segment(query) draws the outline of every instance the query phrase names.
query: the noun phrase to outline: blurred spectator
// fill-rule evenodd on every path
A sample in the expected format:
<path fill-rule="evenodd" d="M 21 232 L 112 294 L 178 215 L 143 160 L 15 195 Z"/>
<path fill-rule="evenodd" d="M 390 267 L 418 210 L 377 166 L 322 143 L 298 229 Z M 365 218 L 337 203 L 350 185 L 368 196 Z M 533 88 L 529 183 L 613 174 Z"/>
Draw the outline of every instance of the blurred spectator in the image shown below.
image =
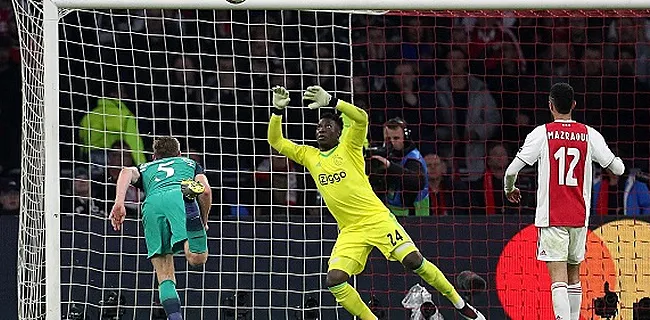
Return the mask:
<path fill-rule="evenodd" d="M 386 83 L 385 76 L 387 75 L 386 66 L 387 50 L 385 29 L 381 27 L 371 27 L 368 29 L 366 55 L 367 66 L 366 67 L 369 78 L 368 85 L 370 91 L 381 91 L 386 89 Z"/>
<path fill-rule="evenodd" d="M 272 154 L 258 165 L 255 174 L 255 185 L 257 192 L 256 211 L 256 215 L 269 215 L 273 213 L 272 207 L 278 207 L 281 212 L 289 207 L 290 213 L 296 214 L 300 214 L 300 210 L 296 208 L 298 197 L 297 192 L 298 188 L 297 175 L 295 171 L 293 162 L 273 149 Z"/>
<path fill-rule="evenodd" d="M 403 24 L 401 28 L 401 33 L 394 42 L 401 42 L 402 59 L 414 61 L 421 60 L 431 60 L 435 55 L 435 48 L 433 38 L 434 33 L 431 26 L 423 26 L 424 17 L 417 16 L 411 17 L 406 16 L 402 18 L 403 20 Z"/>
<path fill-rule="evenodd" d="M 607 31 L 607 39 L 608 43 L 605 48 L 604 56 L 606 61 L 615 65 L 620 55 L 619 51 L 621 47 L 630 47 L 632 52 L 631 57 L 636 60 L 634 74 L 638 77 L 640 81 L 646 84 L 650 84 L 650 35 L 648 31 L 650 28 L 650 21 L 646 18 L 634 18 L 627 17 L 616 19 L 611 22 Z"/>
<path fill-rule="evenodd" d="M 523 68 L 514 44 L 505 42 L 502 46 L 502 51 L 503 59 L 501 63 L 501 67 L 496 74 L 491 74 L 487 76 L 487 83 L 496 101 L 497 106 L 501 107 L 503 121 L 502 134 L 504 138 L 515 140 L 519 140 L 526 136 L 534 127 L 535 111 L 536 96 L 535 89 L 535 77 L 526 73 Z"/>
<path fill-rule="evenodd" d="M 467 194 L 467 186 L 463 181 L 454 181 L 448 173 L 446 164 L 437 154 L 429 154 L 424 157 L 427 167 L 431 215 L 463 215 L 468 214 L 469 204 L 469 200 Z"/>
<path fill-rule="evenodd" d="M 195 58 L 189 55 L 179 55 L 173 62 L 173 67 L 170 71 L 171 87 L 171 98 L 173 102 L 193 103 L 197 103 L 202 101 L 200 77 L 199 69 Z M 196 116 L 201 114 L 200 110 L 188 110 L 188 113 L 192 113 Z"/>
<path fill-rule="evenodd" d="M 484 82 L 468 73 L 468 64 L 467 55 L 462 50 L 452 49 L 447 56 L 449 74 L 441 78 L 436 82 L 438 119 L 436 132 L 437 136 L 439 154 L 444 157 L 454 157 L 454 166 L 466 169 L 472 181 L 479 178 L 486 168 L 483 160 L 485 156 L 485 143 L 497 132 L 501 119 L 494 100 Z"/>
<path fill-rule="evenodd" d="M 628 215 L 633 216 L 650 214 L 650 193 L 646 184 L 637 180 L 636 173 L 632 171 L 624 181 L 619 177 L 613 174 L 608 170 L 603 170 L 600 181 L 596 182 L 593 188 L 593 193 L 592 206 L 596 214 L 601 215 Z"/>
<path fill-rule="evenodd" d="M 436 66 L 434 59 L 437 54 L 437 50 L 435 38 L 437 35 L 433 27 L 434 23 L 430 18 L 421 16 L 402 16 L 403 24 L 401 28 L 401 32 L 392 42 L 401 43 L 401 58 L 411 63 L 416 64 L 419 75 L 434 75 L 436 72 Z M 424 89 L 423 82 L 421 77 L 420 82 L 420 87 Z M 432 88 L 434 83 L 430 83 L 426 88 Z"/>
<path fill-rule="evenodd" d="M 428 216 L 430 209 L 428 191 L 427 167 L 423 157 L 410 137 L 410 130 L 406 122 L 399 118 L 394 118 L 387 121 L 383 128 L 383 133 L 386 149 L 386 158 L 382 155 L 371 155 L 371 173 L 369 178 L 373 181 L 378 181 L 386 185 L 375 188 L 379 190 L 386 190 L 385 195 L 379 197 L 384 199 L 390 210 L 395 216 L 406 216 L 410 215 L 421 216 Z"/>
<path fill-rule="evenodd" d="M 567 42 L 557 42 L 552 44 L 548 50 L 541 54 L 541 59 L 539 60 L 541 71 L 538 75 L 546 75 L 551 77 L 546 79 L 544 86 L 560 81 L 567 81 L 569 76 L 578 72 L 579 68 L 575 62 L 575 55 L 573 47 Z"/>
<path fill-rule="evenodd" d="M 62 198 L 61 207 L 62 213 L 72 214 L 91 215 L 99 217 L 106 217 L 105 207 L 105 203 L 94 196 L 97 192 L 96 188 L 93 188 L 89 173 L 87 169 L 83 167 L 78 167 L 74 170 L 73 177 L 73 182 L 70 190 L 64 193 L 71 196 Z"/>
<path fill-rule="evenodd" d="M 474 62 L 471 66 L 478 66 L 481 68 L 472 69 L 472 71 L 481 74 L 498 72 L 502 59 L 502 55 L 503 45 L 510 44 L 515 50 L 516 56 L 516 60 L 520 64 L 519 68 L 524 72 L 526 68 L 524 56 L 516 36 L 509 27 L 503 25 L 504 19 L 500 18 L 488 18 L 482 17 L 476 19 L 476 24 L 469 29 L 469 45 L 468 52 L 469 58 Z"/>
<path fill-rule="evenodd" d="M 130 40 L 129 33 L 139 33 L 144 32 L 145 22 L 142 18 L 144 15 L 144 10 L 114 10 L 116 9 L 110 11 L 110 15 L 108 12 L 95 15 L 97 30 L 97 35 L 99 43 L 104 46 L 111 48 L 129 46 L 131 46 Z"/>
<path fill-rule="evenodd" d="M 18 215 L 20 211 L 20 185 L 17 180 L 12 177 L 5 177 L 0 179 L 0 215 Z"/>
<path fill-rule="evenodd" d="M 621 153 L 634 154 L 636 147 L 633 142 L 645 140 L 650 122 L 648 115 L 648 109 L 640 107 L 648 104 L 648 87 L 635 76 L 636 63 L 634 46 L 619 46 L 616 51 L 617 69 L 610 72 L 611 77 L 607 77 L 603 89 L 603 107 L 600 114 L 602 127 L 601 132 L 603 136 L 618 143 L 617 147 Z"/>
<path fill-rule="evenodd" d="M 516 214 L 520 212 L 519 204 L 511 204 L 505 197 L 503 180 L 505 172 L 509 162 L 509 158 L 507 150 L 500 143 L 490 148 L 486 161 L 487 163 L 487 169 L 482 178 L 470 184 L 470 201 L 472 209 L 472 214 L 490 215 L 493 214 Z M 527 200 L 531 199 L 522 199 L 522 201 Z"/>
<path fill-rule="evenodd" d="M 432 92 L 427 92 L 421 91 L 419 87 L 417 70 L 414 64 L 408 63 L 399 63 L 395 68 L 393 74 L 388 84 L 387 94 L 373 94 L 371 102 L 372 112 L 371 118 L 380 123 L 384 123 L 390 119 L 398 117 L 410 124 L 412 128 L 411 140 L 417 143 L 427 152 L 433 151 L 434 134 L 433 125 L 435 122 L 435 97 Z M 378 128 L 371 131 L 371 137 L 375 138 L 384 134 L 377 131 Z M 378 114 L 383 115 L 383 117 L 376 115 Z"/>
<path fill-rule="evenodd" d="M 117 84 L 107 84 L 106 97 L 98 99 L 96 106 L 85 116 L 81 119 L 80 124 L 79 134 L 82 144 L 82 151 L 89 154 L 90 160 L 95 164 L 101 166 L 106 164 L 106 149 L 118 142 L 123 141 L 133 149 L 132 156 L 132 162 L 138 165 L 146 162 L 146 158 L 144 152 L 144 143 L 138 129 L 138 124 L 137 119 L 132 112 L 122 101 L 125 97 Z"/>
<path fill-rule="evenodd" d="M 581 61 L 582 65 L 581 71 L 581 75 L 584 75 L 588 77 L 602 77 L 605 73 L 603 61 L 603 55 L 602 46 L 598 45 L 588 45 L 584 50 L 583 57 Z"/>

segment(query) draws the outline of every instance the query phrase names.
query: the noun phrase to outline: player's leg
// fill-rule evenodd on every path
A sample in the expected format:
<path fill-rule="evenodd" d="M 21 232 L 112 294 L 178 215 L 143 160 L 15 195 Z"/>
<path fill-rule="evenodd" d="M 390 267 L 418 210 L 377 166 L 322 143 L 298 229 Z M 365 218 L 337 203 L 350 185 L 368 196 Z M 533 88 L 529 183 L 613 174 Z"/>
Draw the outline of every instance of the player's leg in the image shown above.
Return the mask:
<path fill-rule="evenodd" d="M 410 249 L 403 249 L 410 244 L 405 243 L 395 249 L 392 255 L 394 259 L 399 261 L 408 269 L 416 273 L 424 280 L 438 291 L 450 301 L 461 315 L 467 319 L 485 319 L 481 313 L 464 301 L 453 286 L 439 269 L 432 263 L 423 257 L 411 242 L 411 244 L 415 250 L 405 255 L 403 253 Z"/>
<path fill-rule="evenodd" d="M 192 252 L 190 248 L 190 244 L 189 240 L 184 242 L 184 250 L 186 258 L 186 259 L 191 266 L 200 266 L 206 263 L 208 258 L 208 252 L 196 253 Z"/>
<path fill-rule="evenodd" d="M 569 233 L 567 228 L 559 227 L 538 228 L 538 238 L 537 259 L 546 263 L 551 281 L 551 289 L 554 313 L 557 320 L 569 320 L 571 311 L 569 302 L 567 265 L 569 242 Z"/>
<path fill-rule="evenodd" d="M 568 257 L 567 274 L 568 285 L 567 288 L 570 307 L 570 320 L 579 320 L 580 316 L 582 299 L 582 289 L 580 279 L 580 264 L 584 259 L 586 251 L 587 227 L 583 227 L 581 228 L 573 228 L 569 229 L 570 238 L 568 251 L 569 253 Z"/>
<path fill-rule="evenodd" d="M 182 319 L 180 312 L 180 301 L 176 292 L 173 259 L 173 252 L 171 243 L 172 235 L 171 229 L 161 205 L 162 201 L 155 195 L 149 198 L 147 203 L 143 207 L 143 214 L 142 218 L 146 243 L 149 257 L 156 273 L 159 285 L 158 289 L 161 303 L 170 320 L 178 320 Z"/>
<path fill-rule="evenodd" d="M 551 289 L 554 312 L 557 320 L 569 320 L 571 312 L 568 293 L 567 262 L 546 262 L 547 267 L 551 280 Z"/>
<path fill-rule="evenodd" d="M 158 289 L 160 301 L 165 311 L 168 320 L 182 320 L 180 300 L 176 288 L 174 272 L 174 268 L 173 255 L 169 254 L 158 255 L 151 258 L 151 262 L 155 270 L 159 285 Z"/>
<path fill-rule="evenodd" d="M 363 233 L 343 229 L 338 237 L 330 258 L 326 281 L 326 285 L 337 301 L 342 306 L 350 313 L 362 320 L 376 320 L 377 318 L 363 301 L 358 293 L 348 282 L 350 275 L 354 275 L 363 271 L 365 262 L 373 246 L 365 244 Z M 360 261 L 364 261 L 363 265 Z"/>
<path fill-rule="evenodd" d="M 171 227 L 173 250 L 174 253 L 184 251 L 188 263 L 193 266 L 199 266 L 205 264 L 208 256 L 206 232 L 201 221 L 198 206 L 196 201 L 186 201 L 176 193 L 169 195 L 169 199 L 166 204 L 166 217 Z"/>
<path fill-rule="evenodd" d="M 205 263 L 208 257 L 207 236 L 203 222 L 201 218 L 199 206 L 196 200 L 189 200 L 185 199 L 184 202 L 186 217 L 186 223 L 185 224 L 187 236 L 187 245 L 186 256 L 190 264 L 195 265 L 200 265 Z"/>
<path fill-rule="evenodd" d="M 376 320 L 377 318 L 363 301 L 360 296 L 357 290 L 348 283 L 349 276 L 345 271 L 336 269 L 330 269 L 327 274 L 326 284 L 329 290 L 334 296 L 337 302 L 347 310 L 351 314 L 362 320 Z"/>
<path fill-rule="evenodd" d="M 485 319 L 481 314 L 463 300 L 453 286 L 446 278 L 442 272 L 432 263 L 423 257 L 405 230 L 393 216 L 392 218 L 376 225 L 377 231 L 372 233 L 378 237 L 373 238 L 373 244 L 390 260 L 395 260 L 400 262 L 408 269 L 416 273 L 424 280 L 438 291 L 450 301 L 463 317 L 467 319 Z"/>
<path fill-rule="evenodd" d="M 567 264 L 568 284 L 567 289 L 568 297 L 570 308 L 570 320 L 579 320 L 580 318 L 581 307 L 582 299 L 582 289 L 580 279 L 580 264 Z"/>

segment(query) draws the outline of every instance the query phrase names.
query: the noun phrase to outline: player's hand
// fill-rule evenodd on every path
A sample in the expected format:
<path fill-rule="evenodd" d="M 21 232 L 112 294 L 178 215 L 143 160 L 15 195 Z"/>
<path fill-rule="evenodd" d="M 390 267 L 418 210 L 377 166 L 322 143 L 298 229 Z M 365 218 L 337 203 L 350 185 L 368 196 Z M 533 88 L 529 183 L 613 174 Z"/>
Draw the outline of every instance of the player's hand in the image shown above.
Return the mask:
<path fill-rule="evenodd" d="M 287 107 L 290 101 L 289 94 L 288 90 L 285 88 L 281 86 L 276 86 L 272 88 L 273 94 L 273 98 L 272 102 L 274 107 L 280 110 L 282 110 Z"/>
<path fill-rule="evenodd" d="M 190 200 L 194 200 L 197 196 L 203 194 L 205 190 L 205 187 L 198 181 L 191 179 L 188 179 L 181 181 L 181 190 L 184 197 Z"/>
<path fill-rule="evenodd" d="M 330 101 L 331 101 L 332 97 L 329 93 L 319 86 L 309 86 L 303 96 L 303 100 L 314 101 L 307 106 L 311 109 L 315 109 L 329 105 Z"/>
<path fill-rule="evenodd" d="M 519 203 L 521 199 L 521 193 L 519 189 L 515 187 L 512 191 L 506 194 L 508 200 L 513 203 Z"/>
<path fill-rule="evenodd" d="M 126 213 L 126 209 L 124 205 L 124 203 L 115 203 L 112 208 L 109 218 L 111 219 L 111 223 L 115 231 L 120 231 L 122 225 L 125 219 Z"/>

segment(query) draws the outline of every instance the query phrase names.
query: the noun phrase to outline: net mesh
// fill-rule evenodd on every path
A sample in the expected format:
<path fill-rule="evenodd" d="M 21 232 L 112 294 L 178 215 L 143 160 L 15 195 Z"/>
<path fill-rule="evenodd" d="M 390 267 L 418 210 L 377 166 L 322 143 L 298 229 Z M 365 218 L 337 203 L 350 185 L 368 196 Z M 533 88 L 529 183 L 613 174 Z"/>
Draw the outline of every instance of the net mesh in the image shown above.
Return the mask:
<path fill-rule="evenodd" d="M 582 318 L 589 319 L 599 311 L 594 308 L 594 299 L 603 297 L 605 281 L 620 295 L 620 319 L 632 318 L 635 303 L 649 294 L 636 276 L 648 277 L 648 265 L 636 256 L 648 242 L 647 234 L 637 232 L 647 225 L 644 221 L 612 222 L 615 216 L 644 212 L 644 206 L 632 199 L 646 196 L 647 175 L 637 173 L 648 171 L 648 144 L 643 141 L 649 127 L 647 108 L 643 107 L 648 98 L 649 28 L 648 11 L 526 11 L 508 12 L 486 11 L 393 11 L 383 16 L 357 16 L 353 24 L 355 103 L 369 108 L 371 143 L 383 144 L 384 123 L 398 116 L 409 124 L 410 136 L 427 160 L 432 217 L 402 220 L 410 234 L 420 240 L 419 245 L 425 256 L 432 257 L 445 274 L 458 275 L 466 269 L 487 277 L 488 293 L 470 295 L 477 306 L 496 319 L 553 319 L 549 279 L 544 265 L 536 260 L 536 231 L 530 226 L 535 207 L 536 177 L 535 168 L 529 167 L 519 175 L 518 186 L 523 193 L 521 205 L 510 205 L 503 195 L 502 175 L 528 133 L 536 126 L 552 120 L 548 107 L 548 92 L 552 84 L 561 81 L 570 83 L 576 91 L 577 106 L 572 117 L 599 130 L 613 150 L 622 157 L 630 170 L 619 180 L 597 174 L 595 181 L 592 226 L 594 231 L 588 238 L 588 256 L 581 269 L 584 292 Z M 358 278 L 358 288 L 384 302 L 386 314 L 392 314 L 394 306 L 399 306 L 406 290 L 419 280 L 415 277 L 401 275 L 401 266 L 387 263 L 377 254 L 366 272 Z M 447 302 L 439 301 L 445 316 Z M 627 239 L 622 244 L 615 234 Z"/>
<path fill-rule="evenodd" d="M 142 319 L 149 317 L 153 304 L 159 302 L 152 268 L 147 261 L 139 215 L 139 202 L 144 196 L 132 188 L 127 194 L 128 218 L 123 235 L 112 231 L 106 219 L 115 195 L 115 182 L 121 167 L 140 164 L 150 158 L 152 138 L 171 134 L 181 139 L 183 153 L 195 159 L 203 166 L 215 190 L 215 204 L 210 223 L 210 259 L 204 270 L 190 270 L 177 276 L 186 318 L 214 318 L 238 311 L 228 309 L 229 299 L 238 294 L 242 312 L 256 318 L 290 318 L 304 306 L 307 295 L 326 302 L 321 280 L 328 252 L 333 240 L 322 235 L 327 230 L 336 230 L 332 221 L 322 214 L 313 186 L 307 186 L 304 172 L 280 157 L 272 157 L 266 138 L 266 127 L 270 113 L 270 87 L 281 83 L 290 90 L 294 105 L 300 105 L 302 88 L 318 82 L 338 96 L 350 99 L 351 77 L 348 14 L 304 12 L 209 12 L 169 10 L 93 11 L 72 11 L 62 19 L 61 48 L 61 137 L 63 178 L 62 227 L 63 301 L 73 303 L 90 314 L 111 291 L 125 297 L 124 317 Z M 299 106 L 288 111 L 286 134 L 299 142 L 312 143 L 318 112 L 307 112 Z M 323 308 L 323 315 L 333 318 L 339 317 L 332 302 Z M 183 264 L 177 264 L 179 272 L 187 270 Z"/>
<path fill-rule="evenodd" d="M 405 120 L 420 151 L 427 156 L 431 193 L 431 217 L 400 218 L 424 254 L 452 279 L 470 269 L 488 280 L 488 291 L 466 296 L 492 319 L 545 319 L 551 317 L 550 284 L 543 265 L 535 261 L 535 230 L 530 228 L 535 204 L 535 169 L 519 175 L 525 201 L 519 208 L 505 204 L 498 179 L 528 132 L 549 119 L 547 96 L 551 83 L 568 80 L 578 93 L 575 119 L 596 127 L 635 173 L 648 171 L 648 89 L 650 70 L 650 12 L 646 11 L 392 11 L 384 15 L 301 11 L 75 10 L 64 13 L 60 23 L 60 88 L 62 193 L 61 248 L 63 313 L 107 317 L 116 312 L 126 319 L 155 319 L 161 315 L 153 270 L 147 260 L 138 204 L 145 196 L 134 189 L 128 191 L 129 212 L 123 233 L 114 232 L 107 221 L 119 168 L 150 160 L 151 141 L 157 136 L 172 135 L 180 138 L 183 152 L 205 166 L 216 195 L 209 225 L 210 258 L 204 270 L 189 269 L 177 258 L 177 279 L 186 318 L 316 319 L 349 319 L 323 286 L 327 260 L 338 229 L 326 210 L 306 170 L 272 153 L 266 141 L 271 86 L 282 83 L 291 91 L 292 105 L 301 106 L 301 90 L 316 82 L 337 96 L 369 110 L 371 146 L 383 143 L 383 123 L 396 116 Z M 36 319 L 43 311 L 43 266 L 44 230 L 42 200 L 42 72 L 40 13 L 35 2 L 14 1 L 20 26 L 25 98 L 24 142 L 20 261 L 21 312 L 24 319 Z M 621 319 L 632 319 L 633 303 L 647 295 L 648 260 L 643 258 L 650 240 L 644 219 L 615 221 L 628 210 L 645 210 L 642 204 L 622 201 L 623 186 L 598 195 L 613 200 L 603 209 L 612 216 L 594 215 L 587 260 L 582 269 L 584 319 L 594 314 L 593 299 L 602 296 L 605 280 L 621 297 Z M 387 319 L 408 317 L 401 301 L 410 287 L 421 280 L 374 252 L 363 274 L 354 280 L 364 300 L 373 299 L 376 312 Z M 312 143 L 319 113 L 295 106 L 285 115 L 285 135 L 298 143 Z M 446 317 L 452 318 L 452 307 L 434 294 L 434 301 Z M 119 312 L 110 307 L 115 295 L 120 302 Z M 630 176 L 645 184 L 644 174 Z"/>
<path fill-rule="evenodd" d="M 18 295 L 20 319 L 40 319 L 41 315 L 45 314 L 45 274 L 44 263 L 46 246 L 45 241 L 44 198 L 44 146 L 43 135 L 44 125 L 42 116 L 44 112 L 43 91 L 44 86 L 43 77 L 43 40 L 42 7 L 30 2 L 14 1 L 17 23 L 21 30 L 27 30 L 31 32 L 19 32 L 20 45 L 23 70 L 22 84 L 23 102 L 21 176 L 21 199 L 18 250 Z"/>

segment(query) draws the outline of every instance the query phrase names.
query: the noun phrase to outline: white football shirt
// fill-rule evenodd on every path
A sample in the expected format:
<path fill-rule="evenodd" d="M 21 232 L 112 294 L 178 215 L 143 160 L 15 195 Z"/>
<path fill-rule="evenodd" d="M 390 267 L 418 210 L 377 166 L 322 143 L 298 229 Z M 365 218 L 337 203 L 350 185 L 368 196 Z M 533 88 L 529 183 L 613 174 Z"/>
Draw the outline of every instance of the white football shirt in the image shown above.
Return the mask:
<path fill-rule="evenodd" d="M 528 165 L 532 165 L 538 162 L 538 179 L 537 202 L 535 225 L 539 227 L 559 226 L 570 227 L 582 227 L 587 226 L 589 218 L 592 184 L 592 162 L 596 162 L 604 168 L 608 167 L 616 157 L 606 144 L 602 135 L 596 130 L 583 124 L 569 120 L 557 120 L 557 121 L 536 127 L 526 138 L 524 144 L 520 149 L 516 156 Z"/>

